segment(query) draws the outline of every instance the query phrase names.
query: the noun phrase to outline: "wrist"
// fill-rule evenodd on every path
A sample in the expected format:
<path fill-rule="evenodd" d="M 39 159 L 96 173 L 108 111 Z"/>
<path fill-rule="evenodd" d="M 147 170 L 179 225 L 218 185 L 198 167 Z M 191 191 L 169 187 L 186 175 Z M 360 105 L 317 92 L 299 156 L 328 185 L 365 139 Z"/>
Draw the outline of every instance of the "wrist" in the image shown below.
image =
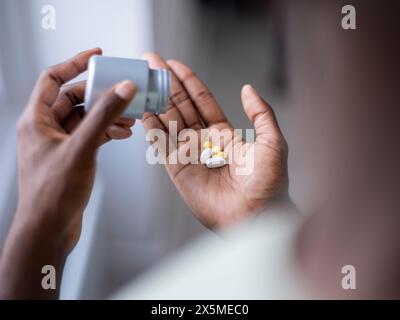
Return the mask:
<path fill-rule="evenodd" d="M 19 239 L 19 241 L 23 241 L 27 240 L 36 243 L 40 243 L 43 249 L 54 250 L 62 254 L 66 249 L 67 235 L 66 224 L 61 221 L 58 217 L 57 212 L 48 208 L 41 208 L 38 206 L 34 208 L 23 204 L 19 201 L 12 225 L 11 226 L 9 235 Z"/>
<path fill-rule="evenodd" d="M 40 299 L 57 298 L 59 290 L 60 279 L 65 261 L 68 253 L 62 236 L 58 233 L 56 228 L 45 220 L 21 219 L 20 213 L 17 212 L 4 245 L 0 261 L 0 283 L 2 283 L 0 297 L 11 299 Z M 46 266 L 50 266 L 55 269 L 56 287 L 51 289 L 44 289 L 42 282 L 44 276 L 43 269 Z M 31 212 L 33 215 L 38 212 Z"/>

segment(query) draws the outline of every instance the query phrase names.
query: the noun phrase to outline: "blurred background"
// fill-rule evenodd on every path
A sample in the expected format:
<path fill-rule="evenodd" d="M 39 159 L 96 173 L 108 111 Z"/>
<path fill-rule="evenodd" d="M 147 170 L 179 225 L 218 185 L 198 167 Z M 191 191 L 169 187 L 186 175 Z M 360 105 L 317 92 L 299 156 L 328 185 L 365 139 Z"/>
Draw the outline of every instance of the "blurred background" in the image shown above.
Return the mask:
<path fill-rule="evenodd" d="M 243 112 L 240 100 L 240 88 L 246 83 L 252 83 L 273 106 L 290 146 L 293 142 L 286 87 L 284 45 L 281 35 L 279 16 L 271 17 L 270 12 L 276 9 L 270 6 L 268 1 L 246 0 L 115 0 L 111 1 L 103 0 L 0 0 L 0 246 L 4 240 L 15 209 L 17 198 L 15 141 L 15 123 L 24 108 L 37 76 L 43 68 L 65 60 L 80 51 L 93 47 L 101 47 L 105 55 L 138 58 L 146 51 L 156 51 L 166 58 L 179 59 L 191 66 L 210 87 L 234 126 L 243 129 L 252 127 Z M 197 222 L 183 203 L 162 167 L 148 165 L 145 160 L 146 140 L 139 122 L 135 127 L 133 137 L 126 141 L 114 141 L 103 148 L 99 154 L 98 173 L 93 193 L 85 214 L 82 238 L 68 260 L 62 282 L 61 299 L 106 298 L 128 280 L 133 279 L 152 266 L 166 258 L 189 241 L 208 231 Z M 56 30 L 42 29 L 43 5 L 53 5 L 56 11 Z M 296 201 L 301 199 L 301 189 L 292 182 L 290 193 Z M 296 155 L 291 154 L 289 166 L 290 178 L 297 173 L 293 164 Z"/>

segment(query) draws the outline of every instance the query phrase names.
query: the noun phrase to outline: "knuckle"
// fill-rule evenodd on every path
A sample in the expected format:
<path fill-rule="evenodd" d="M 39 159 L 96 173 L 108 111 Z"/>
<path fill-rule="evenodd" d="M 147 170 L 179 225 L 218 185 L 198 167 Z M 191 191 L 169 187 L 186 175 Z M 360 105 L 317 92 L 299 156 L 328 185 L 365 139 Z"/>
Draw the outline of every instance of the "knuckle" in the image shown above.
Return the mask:
<path fill-rule="evenodd" d="M 207 104 L 211 102 L 214 98 L 212 93 L 209 90 L 205 89 L 197 93 L 195 97 L 195 101 L 199 104 Z"/>
<path fill-rule="evenodd" d="M 61 92 L 61 96 L 66 98 L 66 99 L 70 101 L 70 103 L 74 106 L 80 103 L 80 99 L 79 98 L 74 92 L 72 89 L 65 87 L 64 87 Z"/>
<path fill-rule="evenodd" d="M 76 58 L 72 58 L 70 61 L 71 65 L 75 70 L 77 73 L 81 73 L 85 71 L 86 67 L 85 65 L 80 64 L 78 60 Z"/>
<path fill-rule="evenodd" d="M 180 91 L 175 92 L 171 95 L 171 99 L 176 105 L 180 105 L 186 101 L 190 100 L 190 99 L 187 93 L 183 90 L 178 90 Z"/>
<path fill-rule="evenodd" d="M 49 66 L 51 67 L 47 67 L 41 71 L 40 76 L 40 78 L 45 78 L 50 76 L 54 71 L 54 66 Z"/>
<path fill-rule="evenodd" d="M 263 110 L 255 114 L 251 120 L 252 120 L 252 122 L 256 124 L 257 123 L 263 124 L 263 123 L 267 122 L 271 114 L 270 115 L 270 110 L 266 109 L 267 110 Z"/>
<path fill-rule="evenodd" d="M 57 83 L 57 85 L 61 87 L 66 81 L 65 81 L 57 74 L 56 69 L 57 71 L 56 66 L 52 66 L 43 70 L 38 78 L 42 81 L 46 79 L 50 79 Z"/>

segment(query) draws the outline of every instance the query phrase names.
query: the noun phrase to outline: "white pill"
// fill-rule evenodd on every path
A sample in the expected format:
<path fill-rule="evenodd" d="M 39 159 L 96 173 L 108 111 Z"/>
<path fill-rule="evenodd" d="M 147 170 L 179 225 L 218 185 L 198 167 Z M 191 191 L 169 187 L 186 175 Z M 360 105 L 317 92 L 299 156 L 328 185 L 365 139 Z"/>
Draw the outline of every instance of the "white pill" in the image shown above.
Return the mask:
<path fill-rule="evenodd" d="M 212 156 L 212 149 L 210 148 L 205 148 L 202 152 L 200 156 L 200 163 L 205 164 L 206 164 L 207 160 Z"/>
<path fill-rule="evenodd" d="M 207 167 L 210 168 L 218 168 L 224 166 L 226 163 L 225 159 L 222 157 L 211 157 L 213 158 L 209 158 L 206 162 Z"/>

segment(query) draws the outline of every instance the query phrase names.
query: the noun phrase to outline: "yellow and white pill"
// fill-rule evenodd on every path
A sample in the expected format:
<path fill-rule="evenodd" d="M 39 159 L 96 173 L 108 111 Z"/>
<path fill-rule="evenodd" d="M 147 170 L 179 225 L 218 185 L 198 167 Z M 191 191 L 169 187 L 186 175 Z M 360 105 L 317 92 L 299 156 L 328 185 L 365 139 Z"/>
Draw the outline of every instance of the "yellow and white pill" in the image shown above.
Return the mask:
<path fill-rule="evenodd" d="M 225 158 L 224 152 L 220 151 L 216 153 L 213 153 L 212 157 L 213 157 Z"/>
<path fill-rule="evenodd" d="M 210 168 L 216 168 L 223 167 L 226 163 L 226 161 L 224 157 L 219 157 L 212 156 L 214 157 L 209 158 L 206 162 L 207 167 Z"/>
<path fill-rule="evenodd" d="M 213 146 L 211 141 L 207 141 L 203 143 L 203 148 L 206 149 L 210 148 L 210 150 Z"/>
<path fill-rule="evenodd" d="M 200 156 L 200 163 L 205 164 L 206 164 L 207 160 L 213 155 L 212 150 L 211 148 L 205 148 L 202 152 Z"/>
<path fill-rule="evenodd" d="M 222 150 L 220 146 L 213 146 L 212 148 L 212 152 L 215 154 L 221 152 L 221 150 Z"/>

